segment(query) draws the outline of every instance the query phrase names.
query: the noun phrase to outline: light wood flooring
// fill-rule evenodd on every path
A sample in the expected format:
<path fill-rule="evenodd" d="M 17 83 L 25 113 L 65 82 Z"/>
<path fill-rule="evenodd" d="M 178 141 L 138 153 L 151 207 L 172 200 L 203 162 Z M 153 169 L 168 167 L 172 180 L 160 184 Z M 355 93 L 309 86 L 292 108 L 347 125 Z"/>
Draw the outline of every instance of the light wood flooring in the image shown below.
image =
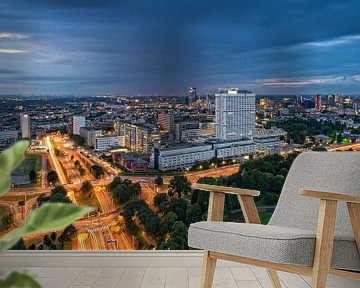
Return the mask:
<path fill-rule="evenodd" d="M 156 267 L 156 258 L 152 267 L 109 267 L 105 268 L 87 267 L 40 267 L 18 268 L 1 267 L 0 270 L 6 273 L 14 270 L 21 271 L 25 269 L 35 275 L 44 288 L 198 288 L 200 285 L 201 268 L 195 267 L 188 268 L 184 267 Z M 214 283 L 214 288 L 272 288 L 270 282 L 264 269 L 255 267 L 243 266 L 231 266 L 230 262 L 228 267 L 222 266 L 217 268 Z M 283 288 L 310 288 L 310 278 L 281 272 L 279 274 L 282 282 Z M 337 277 L 331 276 L 327 287 L 332 288 L 360 288 L 360 281 L 355 281 Z"/>

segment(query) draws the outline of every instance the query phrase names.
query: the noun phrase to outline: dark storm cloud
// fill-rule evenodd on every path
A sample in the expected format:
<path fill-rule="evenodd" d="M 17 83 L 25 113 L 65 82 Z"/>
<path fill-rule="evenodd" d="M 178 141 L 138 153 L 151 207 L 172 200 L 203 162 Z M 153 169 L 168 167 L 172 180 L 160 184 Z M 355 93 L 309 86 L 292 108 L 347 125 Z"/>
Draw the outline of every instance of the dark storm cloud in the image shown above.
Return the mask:
<path fill-rule="evenodd" d="M 108 92 L 130 94 L 184 94 L 187 86 L 193 85 L 205 92 L 210 92 L 218 86 L 236 85 L 249 87 L 258 93 L 269 92 L 305 91 L 312 89 L 320 92 L 333 89 L 335 84 L 345 91 L 356 92 L 360 84 L 353 75 L 360 75 L 360 65 L 357 60 L 360 56 L 360 25 L 358 21 L 359 1 L 321 1 L 279 0 L 275 1 L 249 0 L 236 1 L 144 0 L 133 1 L 97 0 L 9 0 L 0 2 L 0 33 L 11 33 L 28 36 L 20 39 L 0 39 L 0 68 L 14 73 L 0 73 L 0 78 L 7 77 L 6 85 L 0 85 L 0 93 L 13 93 L 26 91 L 30 93 L 98 93 Z M 268 79 L 279 79 L 279 85 L 269 85 Z M 309 84 L 289 86 L 293 82 L 296 77 L 300 82 Z M 10 54 L 11 51 L 29 51 L 25 53 Z M 316 81 L 326 76 L 327 81 Z"/>

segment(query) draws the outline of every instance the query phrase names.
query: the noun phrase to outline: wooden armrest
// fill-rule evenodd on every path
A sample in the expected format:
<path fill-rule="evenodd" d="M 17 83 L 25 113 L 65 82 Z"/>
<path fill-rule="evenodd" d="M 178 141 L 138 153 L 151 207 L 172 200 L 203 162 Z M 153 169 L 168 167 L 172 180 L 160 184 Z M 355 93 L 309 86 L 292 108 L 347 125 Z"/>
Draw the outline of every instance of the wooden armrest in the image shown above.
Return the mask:
<path fill-rule="evenodd" d="M 192 188 L 201 190 L 210 191 L 209 205 L 208 216 L 208 221 L 223 221 L 223 216 L 224 206 L 225 194 L 236 194 L 239 200 L 242 211 L 245 219 L 247 223 L 252 223 L 259 224 L 261 223 L 253 197 L 261 195 L 259 191 L 239 188 L 211 185 L 195 183 L 192 184 Z"/>
<path fill-rule="evenodd" d="M 323 200 L 342 201 L 342 202 L 355 203 L 360 204 L 360 196 L 356 196 L 347 194 L 336 193 L 330 192 L 321 191 L 305 189 L 299 189 L 299 194 L 303 196 L 311 197 Z"/>
<path fill-rule="evenodd" d="M 255 190 L 245 189 L 240 188 L 228 187 L 212 185 L 196 183 L 195 183 L 190 186 L 194 189 L 204 190 L 207 191 L 219 193 L 234 194 L 246 196 L 259 196 L 260 192 Z"/>

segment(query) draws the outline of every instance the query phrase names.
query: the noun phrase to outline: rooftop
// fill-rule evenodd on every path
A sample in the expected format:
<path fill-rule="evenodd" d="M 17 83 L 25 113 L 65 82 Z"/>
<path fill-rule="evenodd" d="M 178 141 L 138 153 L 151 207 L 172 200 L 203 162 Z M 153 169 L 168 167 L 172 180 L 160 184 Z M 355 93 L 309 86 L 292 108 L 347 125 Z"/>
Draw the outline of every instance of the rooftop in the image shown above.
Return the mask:
<path fill-rule="evenodd" d="M 44 288 L 78 288 L 82 287 L 93 288 L 158 288 L 196 288 L 200 287 L 202 256 L 202 251 L 131 251 L 85 251 L 81 252 L 71 251 L 8 251 L 0 257 L 0 270 L 7 274 L 14 270 L 21 271 L 25 269 L 34 274 Z M 261 268 L 228 262 L 219 260 L 217 265 L 214 284 L 214 288 L 272 288 L 271 284 L 265 270 Z M 283 272 L 279 272 L 283 288 L 310 288 L 311 278 L 300 276 Z M 335 288 L 360 288 L 360 281 L 350 280 L 330 275 L 328 287 Z"/>

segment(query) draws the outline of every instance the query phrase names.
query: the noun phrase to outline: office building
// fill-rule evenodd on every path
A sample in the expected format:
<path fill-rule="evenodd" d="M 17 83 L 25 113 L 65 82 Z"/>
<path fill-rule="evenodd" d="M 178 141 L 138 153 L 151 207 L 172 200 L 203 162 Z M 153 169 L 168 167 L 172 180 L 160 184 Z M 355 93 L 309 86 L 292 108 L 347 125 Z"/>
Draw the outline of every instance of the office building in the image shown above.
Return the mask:
<path fill-rule="evenodd" d="M 216 123 L 216 137 L 221 140 L 226 141 L 230 141 L 246 139 L 252 139 L 255 132 L 255 94 L 247 90 L 241 90 L 237 88 L 231 88 L 229 89 L 219 89 L 219 93 L 215 93 L 215 103 L 216 107 L 215 111 Z"/>
<path fill-rule="evenodd" d="M 187 98 L 186 99 L 186 104 L 191 107 L 193 107 L 196 103 L 196 102 L 198 99 L 196 91 L 196 88 L 194 87 L 189 87 L 189 93 Z"/>
<path fill-rule="evenodd" d="M 321 97 L 322 98 L 320 94 L 318 94 L 314 96 L 314 101 L 315 109 L 319 111 L 322 109 L 322 101 Z"/>
<path fill-rule="evenodd" d="M 80 130 L 80 136 L 84 138 L 86 144 L 90 147 L 95 147 L 96 143 L 96 138 L 100 136 L 102 136 L 102 131 L 98 129 L 94 129 L 89 127 L 81 127 Z"/>
<path fill-rule="evenodd" d="M 174 115 L 170 113 L 169 114 L 165 113 L 159 113 L 158 116 L 157 122 L 162 132 L 170 132 L 174 131 L 175 127 L 174 120 Z"/>
<path fill-rule="evenodd" d="M 153 153 L 150 158 L 151 166 L 160 171 L 178 170 L 191 167 L 198 162 L 208 161 L 215 157 L 220 159 L 237 158 L 255 153 L 257 146 L 252 140 L 239 141 L 223 142 L 216 139 L 211 139 L 202 144 L 192 145 L 186 144 L 176 145 L 172 147 L 164 149 L 155 148 Z"/>
<path fill-rule="evenodd" d="M 31 122 L 30 115 L 25 113 L 21 113 L 20 115 L 20 119 L 21 135 L 22 138 L 31 139 Z"/>
<path fill-rule="evenodd" d="M 101 136 L 95 138 L 95 150 L 98 151 L 103 152 L 108 150 L 111 148 L 119 146 L 121 141 L 121 136 Z"/>
<path fill-rule="evenodd" d="M 335 97 L 332 95 L 330 94 L 326 96 L 326 108 L 329 109 L 335 107 Z"/>
<path fill-rule="evenodd" d="M 342 108 L 344 103 L 344 99 L 343 95 L 337 93 L 334 98 L 335 106 L 338 108 Z"/>
<path fill-rule="evenodd" d="M 80 135 L 80 129 L 81 127 L 85 127 L 86 125 L 85 117 L 81 116 L 73 116 L 72 121 L 72 128 L 73 126 L 72 133 L 75 135 Z"/>

